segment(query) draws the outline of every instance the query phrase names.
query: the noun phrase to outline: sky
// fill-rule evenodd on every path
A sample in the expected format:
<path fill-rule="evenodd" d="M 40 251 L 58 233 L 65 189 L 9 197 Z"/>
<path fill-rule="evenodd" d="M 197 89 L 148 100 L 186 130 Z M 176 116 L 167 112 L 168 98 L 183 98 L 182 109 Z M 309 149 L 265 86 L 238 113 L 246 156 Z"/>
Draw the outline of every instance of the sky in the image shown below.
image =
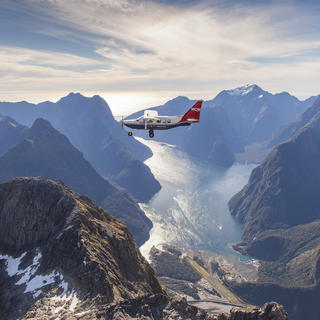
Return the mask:
<path fill-rule="evenodd" d="M 263 89 L 273 93 L 287 91 L 301 99 L 320 93 L 320 1 L 304 0 L 273 1 L 245 0 L 107 0 L 0 0 L 0 101 L 21 101 L 38 102 L 46 100 L 56 101 L 70 92 L 79 92 L 88 96 L 98 94 L 105 98 L 115 114 L 128 113 L 145 107 L 163 104 L 168 100 L 180 95 L 195 99 L 213 99 L 220 91 L 250 84 L 257 84 Z"/>

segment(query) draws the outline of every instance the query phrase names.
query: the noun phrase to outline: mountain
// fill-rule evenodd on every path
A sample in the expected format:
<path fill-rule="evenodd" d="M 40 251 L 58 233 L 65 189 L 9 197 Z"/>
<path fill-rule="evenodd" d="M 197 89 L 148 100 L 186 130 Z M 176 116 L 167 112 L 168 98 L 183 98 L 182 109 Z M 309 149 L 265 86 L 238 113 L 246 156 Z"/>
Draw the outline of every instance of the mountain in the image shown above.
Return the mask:
<path fill-rule="evenodd" d="M 219 93 L 214 99 L 204 102 L 202 107 L 200 123 L 187 128 L 178 128 L 162 132 L 156 132 L 154 139 L 176 145 L 191 155 L 198 157 L 210 163 L 225 167 L 229 167 L 233 163 L 235 154 L 245 152 L 245 147 L 257 143 L 262 143 L 269 139 L 276 130 L 287 122 L 294 120 L 308 108 L 314 102 L 315 96 L 302 102 L 285 92 L 278 94 L 272 94 L 263 90 L 256 85 L 249 85 L 230 90 L 225 90 Z M 157 110 L 160 115 L 182 115 L 196 102 L 183 97 L 179 97 L 171 100 L 164 105 L 152 108 L 153 110 Z M 143 114 L 143 110 L 130 116 L 130 118 L 135 118 Z M 134 134 L 147 138 L 147 134 L 136 131 Z M 216 148 L 218 142 L 219 149 Z"/>
<path fill-rule="evenodd" d="M 75 319 L 92 320 L 96 319 L 115 320 L 119 319 L 158 320 L 184 319 L 197 320 L 229 320 L 233 319 L 244 320 L 248 319 L 259 320 L 288 320 L 284 308 L 275 303 L 265 304 L 261 309 L 236 310 L 227 315 L 212 316 L 195 307 L 188 305 L 184 298 L 176 299 L 170 298 L 164 289 L 160 285 L 154 271 L 140 253 L 125 225 L 94 204 L 89 198 L 73 192 L 58 180 L 38 178 L 17 178 L 0 185 L 0 320 L 27 319 Z"/>
<path fill-rule="evenodd" d="M 272 94 L 263 90 L 257 85 L 249 85 L 230 90 L 225 90 L 218 94 L 212 101 L 215 106 L 222 105 L 229 117 L 232 126 L 243 145 L 249 145 L 253 143 L 266 141 L 278 128 L 288 122 L 296 119 L 301 114 L 311 105 L 315 98 L 313 97 L 304 101 L 301 101 L 286 92 L 276 94 Z"/>
<path fill-rule="evenodd" d="M 318 97 L 311 107 L 306 110 L 298 119 L 283 126 L 276 131 L 274 135 L 270 139 L 268 147 L 272 148 L 296 135 L 299 131 L 300 130 L 319 113 L 320 113 L 320 97 Z"/>
<path fill-rule="evenodd" d="M 152 227 L 152 223 L 134 201 L 124 192 L 119 190 L 112 185 L 98 174 L 78 149 L 74 147 L 66 137 L 53 128 L 47 120 L 43 119 L 37 119 L 31 128 L 24 130 L 25 139 L 21 141 L 10 149 L 0 157 L 0 182 L 9 180 L 15 177 L 32 176 L 39 176 L 47 178 L 55 178 L 61 180 L 74 191 L 87 195 L 117 218 L 126 223 L 139 245 L 145 242 L 149 237 L 149 232 Z"/>
<path fill-rule="evenodd" d="M 248 183 L 243 189 L 230 200 L 229 205 L 231 213 L 240 222 L 244 225 L 243 232 L 243 241 L 234 247 L 239 251 L 260 260 L 259 277 L 259 283 L 265 285 L 265 290 L 269 295 L 264 294 L 264 298 L 277 297 L 278 301 L 284 305 L 293 319 L 318 319 L 317 301 L 320 289 L 320 199 L 319 195 L 320 185 L 320 169 L 319 165 L 320 153 L 320 113 L 317 113 L 307 125 L 300 130 L 298 134 L 288 141 L 276 147 L 259 167 L 253 170 Z M 248 286 L 245 291 L 253 299 L 252 303 L 258 303 L 253 297 L 257 296 L 257 292 L 253 293 L 254 286 Z"/>
<path fill-rule="evenodd" d="M 90 98 L 85 97 L 80 94 L 71 93 L 54 104 L 48 101 L 35 105 L 26 102 L 16 103 L 0 103 L 0 113 L 13 117 L 19 122 L 29 126 L 39 117 L 43 117 L 49 120 L 55 128 L 68 137 L 72 144 L 79 149 L 93 166 L 101 175 L 106 177 L 119 186 L 125 189 L 138 200 L 146 203 L 154 194 L 160 190 L 160 185 L 155 179 L 149 168 L 141 162 L 152 155 L 151 150 L 136 140 L 129 138 L 119 123 L 115 121 L 107 104 L 103 99 L 97 96 Z"/>
<path fill-rule="evenodd" d="M 94 309 L 99 305 L 152 294 L 165 294 L 152 269 L 141 255 L 125 225 L 94 204 L 89 198 L 74 193 L 59 181 L 40 178 L 18 178 L 0 185 L 0 218 L 1 286 L 1 319 L 15 319 L 29 313 L 26 319 L 32 315 L 37 319 L 48 316 L 46 312 L 50 306 L 52 315 L 61 316 L 63 312 L 66 316 L 73 311 L 79 312 L 85 309 L 95 314 Z"/>
<path fill-rule="evenodd" d="M 28 128 L 19 124 L 13 119 L 11 117 L 3 116 L 0 115 L 0 155 L 12 146 L 19 142 L 23 137 L 27 129 Z"/>

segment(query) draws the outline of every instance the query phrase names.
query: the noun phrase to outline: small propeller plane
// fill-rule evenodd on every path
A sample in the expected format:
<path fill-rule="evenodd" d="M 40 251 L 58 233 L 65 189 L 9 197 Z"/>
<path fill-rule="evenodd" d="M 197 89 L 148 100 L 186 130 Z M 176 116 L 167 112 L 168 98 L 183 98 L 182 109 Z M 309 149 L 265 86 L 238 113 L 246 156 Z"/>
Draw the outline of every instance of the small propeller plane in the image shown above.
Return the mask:
<path fill-rule="evenodd" d="M 154 130 L 165 130 L 175 128 L 181 126 L 188 126 L 194 123 L 200 122 L 200 113 L 202 105 L 202 101 L 198 101 L 182 116 L 159 116 L 157 111 L 153 110 L 145 110 L 143 115 L 136 119 L 122 120 L 122 124 L 132 129 L 136 129 L 149 130 L 149 137 L 152 138 L 154 137 Z M 132 136 L 133 133 L 130 130 L 127 135 Z"/>

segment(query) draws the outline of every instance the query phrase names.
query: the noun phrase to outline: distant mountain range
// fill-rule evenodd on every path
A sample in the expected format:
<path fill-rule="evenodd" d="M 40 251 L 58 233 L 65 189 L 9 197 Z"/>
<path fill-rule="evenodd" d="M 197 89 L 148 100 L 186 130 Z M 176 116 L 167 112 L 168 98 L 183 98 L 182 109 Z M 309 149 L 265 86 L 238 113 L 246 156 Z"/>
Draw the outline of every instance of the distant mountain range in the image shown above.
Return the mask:
<path fill-rule="evenodd" d="M 11 130 L 7 136 L 20 137 L 20 141 L 0 156 L 0 183 L 16 177 L 33 176 L 40 176 L 46 178 L 54 178 L 62 181 L 73 190 L 80 193 L 88 196 L 114 216 L 127 224 L 134 237 L 138 245 L 142 245 L 149 237 L 149 232 L 152 227 L 152 223 L 145 215 L 132 198 L 127 195 L 124 191 L 120 191 L 99 175 L 78 149 L 74 147 L 66 137 L 53 128 L 47 120 L 41 119 L 37 119 L 30 129 L 19 125 L 8 118 L 9 124 L 15 123 L 15 130 Z M 0 131 L 3 129 L 4 125 L 0 123 Z M 5 125 L 7 128 L 8 124 L 6 121 Z"/>
<path fill-rule="evenodd" d="M 293 319 L 306 319 L 315 320 L 319 318 L 319 312 L 317 302 L 320 291 L 320 158 L 320 97 L 314 104 L 296 121 L 282 129 L 286 133 L 282 138 L 295 134 L 290 140 L 274 148 L 262 164 L 253 170 L 248 184 L 230 200 L 229 204 L 231 213 L 244 225 L 243 232 L 243 241 L 234 248 L 255 258 L 260 259 L 259 280 L 260 290 L 254 285 L 240 286 L 239 290 L 253 303 L 259 303 L 260 298 L 267 299 L 271 297 L 284 304 Z M 257 294 L 257 290 L 262 292 L 261 297 Z"/>
<path fill-rule="evenodd" d="M 121 125 L 114 119 L 108 105 L 103 99 L 98 96 L 90 98 L 85 97 L 80 94 L 71 93 L 67 96 L 59 100 L 57 103 L 47 102 L 40 103 L 36 105 L 25 102 L 13 103 L 0 102 L 0 114 L 11 117 L 20 123 L 29 126 L 38 118 L 41 117 L 48 119 L 57 130 L 66 135 L 73 145 L 79 149 L 83 153 L 85 157 L 101 175 L 106 177 L 119 186 L 124 188 L 139 201 L 145 202 L 149 200 L 154 194 L 160 190 L 160 184 L 156 181 L 149 168 L 141 162 L 151 156 L 151 150 L 136 140 L 134 139 L 129 139 L 124 130 L 121 129 Z"/>
<path fill-rule="evenodd" d="M 204 102 L 202 111 L 200 124 L 195 124 L 188 128 L 179 128 L 164 132 L 155 132 L 155 139 L 161 141 L 176 145 L 191 155 L 220 166 L 229 167 L 234 161 L 234 154 L 244 152 L 246 146 L 267 141 L 277 129 L 288 122 L 293 121 L 309 107 L 310 107 L 317 97 L 312 97 L 306 100 L 301 101 L 285 92 L 278 94 L 272 94 L 263 90 L 256 85 L 252 85 L 237 88 L 233 90 L 225 90 L 218 94 L 214 99 Z M 168 102 L 162 106 L 151 108 L 158 111 L 159 115 L 183 115 L 195 101 L 187 99 L 186 97 L 179 97 Z M 136 130 L 134 134 L 148 139 L 147 135 Z M 135 118 L 142 115 L 143 110 L 132 115 L 127 118 Z"/>

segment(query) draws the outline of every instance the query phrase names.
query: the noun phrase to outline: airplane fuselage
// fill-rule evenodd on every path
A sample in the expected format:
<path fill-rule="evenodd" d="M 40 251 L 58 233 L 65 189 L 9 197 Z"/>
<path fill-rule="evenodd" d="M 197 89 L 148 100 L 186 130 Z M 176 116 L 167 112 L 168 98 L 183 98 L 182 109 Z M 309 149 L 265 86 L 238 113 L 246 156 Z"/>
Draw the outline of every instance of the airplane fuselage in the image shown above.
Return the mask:
<path fill-rule="evenodd" d="M 122 120 L 122 124 L 132 129 L 149 130 L 149 137 L 154 137 L 154 130 L 166 130 L 182 126 L 189 126 L 193 123 L 197 123 L 200 122 L 200 114 L 202 103 L 202 101 L 198 101 L 195 105 L 190 108 L 184 115 L 180 116 L 159 116 L 157 110 L 145 110 L 143 115 L 136 119 Z M 128 132 L 128 136 L 132 136 L 132 132 Z"/>
<path fill-rule="evenodd" d="M 124 120 L 124 125 L 128 127 L 133 129 L 148 130 L 166 130 L 174 128 L 181 126 L 190 126 L 191 122 L 186 121 L 182 122 L 180 122 L 181 116 L 180 117 L 174 116 L 159 116 L 152 119 L 146 119 L 142 117 L 132 120 Z"/>

